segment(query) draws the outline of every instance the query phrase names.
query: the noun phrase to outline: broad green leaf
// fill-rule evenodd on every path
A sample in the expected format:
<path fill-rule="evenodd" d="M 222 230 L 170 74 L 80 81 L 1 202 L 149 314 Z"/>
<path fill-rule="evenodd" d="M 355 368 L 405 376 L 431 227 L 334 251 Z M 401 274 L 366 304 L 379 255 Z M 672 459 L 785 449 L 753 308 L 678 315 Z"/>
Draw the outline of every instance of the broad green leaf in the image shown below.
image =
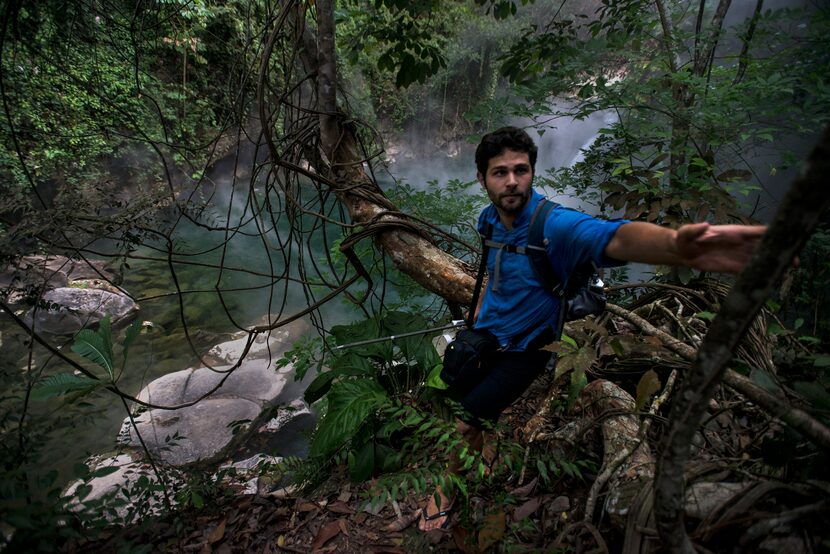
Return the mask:
<path fill-rule="evenodd" d="M 635 412 L 640 411 L 646 403 L 656 392 L 660 390 L 661 384 L 657 373 L 653 370 L 649 370 L 643 374 L 637 386 L 636 391 L 637 395 L 635 405 Z"/>
<path fill-rule="evenodd" d="M 574 339 L 566 334 L 563 333 L 561 339 L 564 342 L 570 345 L 574 348 L 577 348 L 577 344 Z"/>
<path fill-rule="evenodd" d="M 355 453 L 349 451 L 348 461 L 349 471 L 352 482 L 358 483 L 368 480 L 374 472 L 375 464 L 374 441 L 368 441 Z"/>
<path fill-rule="evenodd" d="M 332 369 L 319 374 L 307 388 L 304 394 L 305 401 L 310 404 L 318 400 L 328 393 L 334 380 L 338 377 L 347 376 L 363 376 L 367 374 L 365 368 L 361 367 L 344 366 Z"/>
<path fill-rule="evenodd" d="M 757 368 L 753 368 L 750 373 L 750 379 L 761 387 L 770 392 L 776 393 L 780 392 L 780 387 L 772 377 L 766 372 Z"/>
<path fill-rule="evenodd" d="M 830 394 L 820 384 L 813 382 L 799 381 L 792 384 L 793 388 L 797 393 L 810 402 L 812 406 L 818 409 L 826 411 L 830 411 Z"/>
<path fill-rule="evenodd" d="M 67 394 L 73 392 L 91 392 L 104 384 L 101 381 L 84 376 L 80 376 L 72 374 L 58 374 L 50 376 L 34 385 L 31 395 L 32 400 L 43 400 Z"/>
<path fill-rule="evenodd" d="M 695 314 L 695 316 L 701 319 L 707 320 L 710 321 L 714 320 L 716 314 L 708 311 L 703 311 Z"/>
<path fill-rule="evenodd" d="M 369 415 L 382 406 L 387 399 L 385 390 L 373 380 L 369 379 L 342 381 L 333 384 L 327 397 L 328 401 L 328 411 L 319 423 L 310 448 L 310 456 L 329 456 L 345 443 L 350 440 L 359 427 Z"/>
<path fill-rule="evenodd" d="M 196 491 L 192 490 L 190 494 L 192 503 L 195 508 L 200 509 L 204 506 L 204 500 L 202 496 Z"/>
<path fill-rule="evenodd" d="M 450 387 L 441 379 L 440 374 L 443 368 L 443 364 L 438 364 L 431 370 L 427 379 L 426 385 L 435 389 L 444 390 Z"/>

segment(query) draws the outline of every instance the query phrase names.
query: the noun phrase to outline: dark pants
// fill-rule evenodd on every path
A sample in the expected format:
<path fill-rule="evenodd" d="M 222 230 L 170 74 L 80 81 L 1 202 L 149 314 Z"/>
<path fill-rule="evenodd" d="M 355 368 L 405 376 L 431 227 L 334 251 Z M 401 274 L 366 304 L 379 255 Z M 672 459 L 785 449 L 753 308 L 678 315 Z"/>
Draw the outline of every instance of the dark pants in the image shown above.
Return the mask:
<path fill-rule="evenodd" d="M 488 422 L 495 423 L 502 412 L 524 393 L 534 380 L 544 369 L 552 353 L 534 349 L 522 352 L 496 352 L 486 363 L 486 376 L 477 384 L 466 390 L 451 390 L 452 394 L 470 416 L 461 418 L 466 422 L 480 428 Z"/>

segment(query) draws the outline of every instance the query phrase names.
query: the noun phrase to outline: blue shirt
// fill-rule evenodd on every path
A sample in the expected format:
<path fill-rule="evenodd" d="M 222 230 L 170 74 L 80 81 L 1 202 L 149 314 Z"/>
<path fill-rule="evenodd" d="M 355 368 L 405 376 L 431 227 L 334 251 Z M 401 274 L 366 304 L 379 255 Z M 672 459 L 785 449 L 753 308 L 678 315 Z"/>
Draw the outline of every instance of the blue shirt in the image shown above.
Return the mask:
<path fill-rule="evenodd" d="M 488 282 L 475 328 L 488 330 L 495 335 L 505 351 L 523 351 L 531 341 L 550 327 L 555 327 L 559 313 L 559 301 L 536 276 L 527 255 L 490 248 L 487 261 Z M 544 235 L 547 240 L 546 251 L 559 278 L 564 283 L 575 268 L 591 260 L 598 267 L 611 267 L 622 263 L 604 255 L 604 250 L 618 228 L 628 221 L 623 220 L 611 221 L 597 219 L 577 211 L 558 206 L 550 212 L 544 227 Z M 515 219 L 511 230 L 507 230 L 501 222 L 495 206 L 491 204 L 481 212 L 478 223 L 478 231 L 482 233 L 486 222 L 493 226 L 493 242 L 526 247 L 530 220 L 537 204 L 545 197 L 533 190 L 530 198 L 522 211 Z"/>

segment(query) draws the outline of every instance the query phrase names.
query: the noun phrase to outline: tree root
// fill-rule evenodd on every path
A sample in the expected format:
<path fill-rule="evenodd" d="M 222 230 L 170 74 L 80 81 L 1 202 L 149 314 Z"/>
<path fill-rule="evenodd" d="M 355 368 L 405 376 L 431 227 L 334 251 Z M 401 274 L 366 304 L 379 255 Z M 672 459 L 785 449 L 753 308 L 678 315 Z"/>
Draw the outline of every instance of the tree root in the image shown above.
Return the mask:
<path fill-rule="evenodd" d="M 723 376 L 723 382 L 728 386 L 746 397 L 767 412 L 785 422 L 824 448 L 830 449 L 830 429 L 809 414 L 800 409 L 789 404 L 786 400 L 767 391 L 756 384 L 746 377 L 730 369 L 726 369 Z M 697 353 L 696 349 L 657 328 L 641 317 L 617 305 L 609 303 L 606 307 L 607 311 L 622 318 L 638 327 L 646 334 L 659 338 L 665 346 L 685 359 L 691 361 L 695 360 Z"/>

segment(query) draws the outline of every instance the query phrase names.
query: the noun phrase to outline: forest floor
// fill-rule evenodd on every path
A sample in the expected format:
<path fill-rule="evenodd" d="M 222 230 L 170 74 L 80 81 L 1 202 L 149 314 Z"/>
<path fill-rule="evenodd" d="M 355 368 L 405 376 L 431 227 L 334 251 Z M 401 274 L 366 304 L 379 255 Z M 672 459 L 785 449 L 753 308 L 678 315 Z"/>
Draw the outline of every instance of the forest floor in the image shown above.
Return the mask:
<path fill-rule="evenodd" d="M 659 548 L 652 506 L 652 487 L 657 446 L 667 426 L 671 398 L 694 356 L 689 350 L 706 331 L 706 322 L 725 291 L 722 285 L 708 283 L 698 290 L 670 288 L 645 293 L 622 308 L 612 305 L 599 321 L 576 322 L 567 329 L 576 346 L 561 352 L 557 375 L 544 375 L 504 413 L 496 430 L 500 455 L 490 475 L 483 478 L 472 468 L 465 477 L 467 496 L 457 495 L 448 528 L 422 533 L 417 523 L 430 493 L 399 493 L 397 501 L 370 502 L 378 497 L 376 482 L 351 484 L 346 466 L 340 466 L 312 492 L 289 494 L 273 492 L 217 499 L 198 512 L 183 512 L 124 529 L 90 543 L 65 545 L 68 552 L 333 552 L 341 553 L 480 552 L 653 552 Z M 830 552 L 828 454 L 730 387 L 720 386 L 694 441 L 687 472 L 686 529 L 700 552 Z M 775 322 L 767 313 L 757 320 L 736 355 L 740 366 L 752 368 L 753 379 L 798 405 L 810 408 L 775 374 L 784 368 L 791 373 L 814 370 L 798 361 L 812 358 L 791 336 L 768 332 Z M 669 347 L 670 335 L 686 340 L 686 345 Z M 574 403 L 566 400 L 576 383 L 580 392 Z"/>

